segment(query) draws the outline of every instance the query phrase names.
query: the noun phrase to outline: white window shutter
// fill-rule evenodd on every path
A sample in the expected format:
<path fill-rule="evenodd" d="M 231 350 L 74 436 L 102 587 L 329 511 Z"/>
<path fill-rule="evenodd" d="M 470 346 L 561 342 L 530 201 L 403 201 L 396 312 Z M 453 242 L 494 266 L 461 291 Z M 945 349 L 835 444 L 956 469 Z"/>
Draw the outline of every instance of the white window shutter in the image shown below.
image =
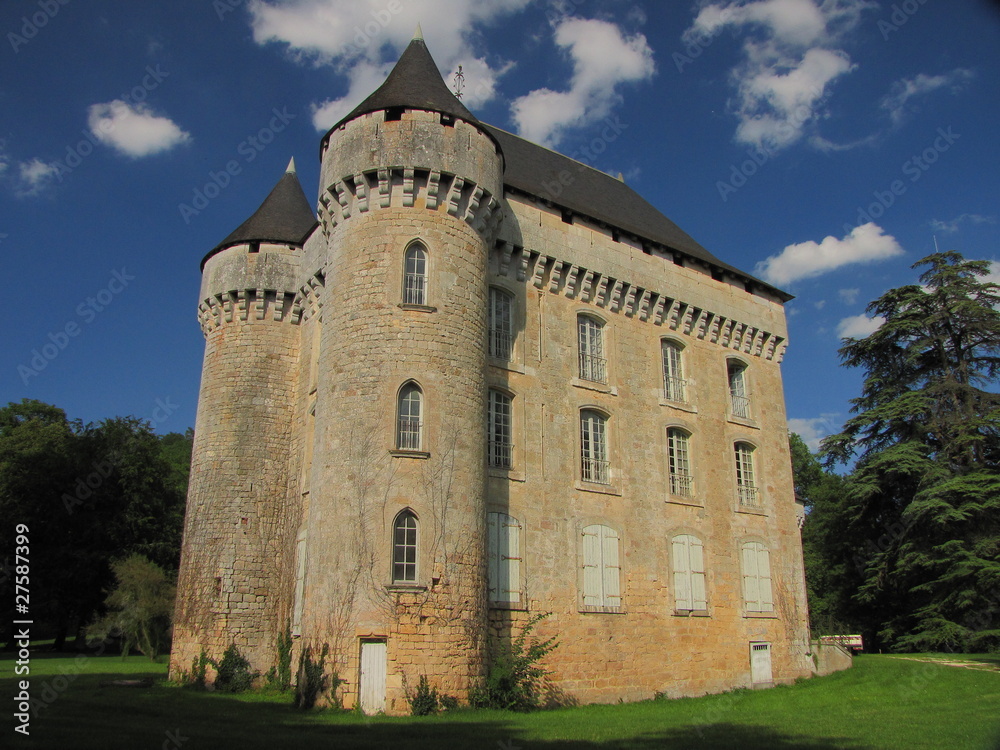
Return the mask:
<path fill-rule="evenodd" d="M 691 590 L 692 610 L 707 610 L 707 602 L 703 545 L 700 539 L 690 535 L 688 539 L 690 547 Z"/>
<path fill-rule="evenodd" d="M 681 610 L 688 610 L 693 609 L 691 593 L 688 545 L 688 537 L 683 534 L 672 539 L 673 576 L 674 584 L 675 608 Z"/>
<path fill-rule="evenodd" d="M 602 602 L 601 577 L 601 543 L 600 526 L 594 525 L 583 529 L 584 586 L 583 601 L 584 606 L 600 606 Z"/>
<path fill-rule="evenodd" d="M 762 545 L 758 545 L 757 556 L 757 568 L 759 579 L 760 601 L 760 611 L 765 612 L 769 612 L 773 611 L 773 601 L 769 559 L 769 551 Z"/>
<path fill-rule="evenodd" d="M 499 544 L 498 531 L 500 513 L 487 513 L 488 564 L 488 601 L 496 601 L 500 600 L 499 581 L 499 556 L 501 548 Z"/>
<path fill-rule="evenodd" d="M 601 527 L 603 535 L 603 591 L 604 595 L 602 605 L 610 607 L 619 607 L 621 603 L 619 554 L 619 540 L 617 531 L 608 527 Z"/>
<path fill-rule="evenodd" d="M 748 611 L 759 611 L 760 601 L 759 582 L 757 572 L 757 543 L 749 542 L 742 547 L 744 591 L 745 603 Z"/>
<path fill-rule="evenodd" d="M 502 572 L 500 581 L 499 600 L 515 603 L 520 602 L 520 524 L 516 518 L 499 513 L 501 535 L 499 548 L 501 552 L 501 557 L 499 565 Z"/>

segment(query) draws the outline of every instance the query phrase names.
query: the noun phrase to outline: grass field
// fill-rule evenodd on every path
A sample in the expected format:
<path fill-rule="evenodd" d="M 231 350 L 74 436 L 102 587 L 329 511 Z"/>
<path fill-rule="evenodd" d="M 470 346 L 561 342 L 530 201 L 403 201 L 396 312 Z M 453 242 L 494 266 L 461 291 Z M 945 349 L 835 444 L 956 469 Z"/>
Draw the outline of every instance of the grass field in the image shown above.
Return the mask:
<path fill-rule="evenodd" d="M 13 731 L 16 688 L 11 655 L 0 656 L 0 691 L 8 708 L 1 747 L 116 750 L 230 748 L 441 748 L 445 750 L 526 750 L 700 748 L 850 750 L 913 748 L 988 750 L 1000 749 L 1000 655 L 961 657 L 975 669 L 933 662 L 956 657 L 925 655 L 930 662 L 892 656 L 861 656 L 852 670 L 769 690 L 743 691 L 694 699 L 668 700 L 609 706 L 586 706 L 527 714 L 466 710 L 425 718 L 364 717 L 351 713 L 326 711 L 303 713 L 291 708 L 287 694 L 259 693 L 229 696 L 182 689 L 165 684 L 166 666 L 138 657 L 83 656 L 75 658 L 35 653 L 31 661 L 31 696 L 38 701 L 27 738 Z M 101 684 L 120 679 L 153 679 L 153 687 L 115 687 Z"/>

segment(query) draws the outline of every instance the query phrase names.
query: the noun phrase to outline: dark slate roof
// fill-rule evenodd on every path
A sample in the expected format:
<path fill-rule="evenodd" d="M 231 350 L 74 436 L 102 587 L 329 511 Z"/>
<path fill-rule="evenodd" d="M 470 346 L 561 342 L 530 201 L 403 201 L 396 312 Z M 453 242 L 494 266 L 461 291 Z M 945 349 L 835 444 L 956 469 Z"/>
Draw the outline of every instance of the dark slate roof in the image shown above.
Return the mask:
<path fill-rule="evenodd" d="M 508 187 L 532 195 L 636 236 L 704 262 L 715 268 L 725 270 L 770 290 L 786 300 L 792 298 L 780 290 L 720 260 L 622 181 L 563 155 L 490 125 L 483 125 L 499 142 L 506 159 L 504 182 Z"/>
<path fill-rule="evenodd" d="M 345 122 L 363 114 L 395 107 L 401 107 L 440 112 L 479 125 L 479 121 L 447 87 L 423 39 L 418 37 L 411 41 L 382 85 L 330 130 L 335 130 Z"/>
<path fill-rule="evenodd" d="M 202 262 L 202 268 L 209 257 L 226 248 L 238 244 L 250 242 L 270 242 L 302 246 L 303 242 L 317 224 L 316 218 L 294 170 L 294 160 L 288 169 L 253 215 L 244 222 L 206 255 Z"/>

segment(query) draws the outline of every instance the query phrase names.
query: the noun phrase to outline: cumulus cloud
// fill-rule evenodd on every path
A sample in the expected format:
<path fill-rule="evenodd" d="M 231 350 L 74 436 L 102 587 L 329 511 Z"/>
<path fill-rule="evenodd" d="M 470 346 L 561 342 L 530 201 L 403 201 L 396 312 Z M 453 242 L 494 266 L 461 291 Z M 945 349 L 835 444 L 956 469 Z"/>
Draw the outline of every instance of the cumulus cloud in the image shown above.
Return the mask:
<path fill-rule="evenodd" d="M 895 82 L 891 87 L 889 93 L 881 100 L 880 108 L 887 112 L 894 126 L 901 125 L 910 109 L 909 102 L 913 99 L 944 88 L 957 92 L 969 81 L 974 77 L 973 71 L 966 69 L 958 68 L 948 73 L 932 76 L 920 73 L 913 78 L 905 78 Z"/>
<path fill-rule="evenodd" d="M 119 99 L 110 102 L 91 105 L 88 111 L 88 124 L 92 133 L 99 141 L 132 158 L 139 158 L 163 152 L 191 140 L 190 134 L 184 131 L 169 118 L 156 115 L 144 104 L 130 104 Z"/>
<path fill-rule="evenodd" d="M 787 424 L 789 432 L 798 434 L 812 452 L 818 451 L 822 439 L 833 433 L 833 420 L 838 414 L 823 414 L 819 417 L 813 418 L 789 418 Z"/>
<path fill-rule="evenodd" d="M 839 289 L 838 294 L 843 303 L 847 305 L 852 305 L 856 303 L 860 293 L 860 289 L 856 288 L 849 288 L 845 289 Z"/>
<path fill-rule="evenodd" d="M 462 100 L 469 107 L 479 106 L 495 96 L 497 80 L 510 66 L 503 63 L 494 67 L 474 51 L 476 30 L 524 8 L 531 0 L 372 0 L 292 0 L 281 2 L 253 1 L 249 6 L 254 40 L 261 45 L 272 43 L 285 45 L 291 57 L 300 63 L 331 67 L 348 78 L 348 90 L 343 96 L 314 105 L 314 123 L 319 130 L 325 130 L 350 111 L 377 86 L 411 40 L 418 22 L 432 20 L 424 31 L 426 43 L 450 83 L 460 63 L 467 81 Z"/>
<path fill-rule="evenodd" d="M 620 28 L 609 22 L 592 19 L 566 18 L 555 24 L 555 41 L 572 59 L 573 73 L 568 90 L 556 91 L 546 88 L 536 89 L 512 102 L 511 111 L 519 134 L 542 145 L 555 146 L 568 128 L 580 127 L 604 119 L 621 99 L 616 89 L 619 84 L 647 80 L 655 71 L 652 53 L 643 34 L 625 37 Z"/>
<path fill-rule="evenodd" d="M 885 318 L 880 316 L 870 317 L 864 314 L 843 318 L 838 324 L 837 329 L 837 335 L 841 338 L 854 338 L 859 339 L 864 338 L 878 330 L 885 322 Z"/>
<path fill-rule="evenodd" d="M 45 162 L 38 158 L 33 158 L 26 162 L 20 162 L 18 166 L 19 176 L 19 182 L 16 189 L 18 196 L 37 196 L 48 187 L 58 174 L 58 169 L 56 165 Z"/>
<path fill-rule="evenodd" d="M 884 230 L 873 222 L 856 227 L 841 240 L 829 235 L 820 242 L 808 241 L 787 246 L 779 253 L 757 264 L 755 273 L 774 285 L 785 285 L 801 279 L 811 278 L 847 265 L 869 263 L 897 256 L 905 252 L 893 236 L 884 234 Z"/>
<path fill-rule="evenodd" d="M 834 81 L 856 68 L 847 53 L 837 47 L 843 36 L 857 25 L 864 10 L 875 6 L 866 0 L 760 0 L 753 2 L 731 0 L 727 2 L 703 5 L 684 35 L 687 42 L 717 34 L 727 28 L 745 37 L 742 62 L 730 73 L 738 93 L 734 110 L 739 122 L 735 138 L 739 142 L 773 150 L 784 148 L 799 141 L 810 126 L 822 116 L 822 106 Z"/>
<path fill-rule="evenodd" d="M 959 216 L 949 221 L 944 221 L 936 219 L 931 220 L 930 224 L 932 229 L 936 232 L 945 233 L 954 233 L 959 231 L 961 224 L 967 222 L 975 225 L 986 224 L 996 224 L 996 217 L 974 214 L 964 213 Z"/>

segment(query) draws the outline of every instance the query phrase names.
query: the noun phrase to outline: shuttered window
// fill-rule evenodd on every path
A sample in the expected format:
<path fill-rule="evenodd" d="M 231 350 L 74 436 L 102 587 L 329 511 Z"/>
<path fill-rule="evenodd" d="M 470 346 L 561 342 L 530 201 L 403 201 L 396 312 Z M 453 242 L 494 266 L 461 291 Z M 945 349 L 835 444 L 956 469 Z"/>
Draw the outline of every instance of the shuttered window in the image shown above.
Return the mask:
<path fill-rule="evenodd" d="M 403 288 L 403 304 L 426 305 L 427 295 L 427 254 L 421 245 L 414 245 L 407 249 L 405 254 Z"/>
<path fill-rule="evenodd" d="M 682 403 L 686 401 L 685 395 L 686 383 L 684 379 L 680 345 L 674 341 L 662 340 L 661 345 L 661 353 L 664 387 L 664 399 Z"/>
<path fill-rule="evenodd" d="M 707 609 L 707 602 L 703 545 L 700 539 L 692 535 L 677 535 L 671 541 L 675 609 L 691 611 Z"/>
<path fill-rule="evenodd" d="M 517 519 L 504 513 L 488 513 L 487 518 L 488 556 L 488 594 L 490 603 L 521 603 L 521 566 L 520 547 L 521 525 Z"/>
<path fill-rule="evenodd" d="M 772 587 L 769 558 L 769 552 L 763 543 L 754 541 L 744 542 L 741 548 L 741 557 L 743 576 L 743 584 L 745 607 L 747 612 L 773 612 L 773 604 Z"/>
<path fill-rule="evenodd" d="M 619 535 L 615 529 L 601 525 L 591 525 L 583 528 L 583 607 L 594 607 L 618 609 L 621 605 L 619 547 Z"/>
<path fill-rule="evenodd" d="M 669 428 L 668 433 L 668 466 L 670 486 L 670 491 L 672 495 L 688 498 L 693 495 L 693 480 L 691 470 L 689 442 L 689 434 L 678 428 Z"/>

